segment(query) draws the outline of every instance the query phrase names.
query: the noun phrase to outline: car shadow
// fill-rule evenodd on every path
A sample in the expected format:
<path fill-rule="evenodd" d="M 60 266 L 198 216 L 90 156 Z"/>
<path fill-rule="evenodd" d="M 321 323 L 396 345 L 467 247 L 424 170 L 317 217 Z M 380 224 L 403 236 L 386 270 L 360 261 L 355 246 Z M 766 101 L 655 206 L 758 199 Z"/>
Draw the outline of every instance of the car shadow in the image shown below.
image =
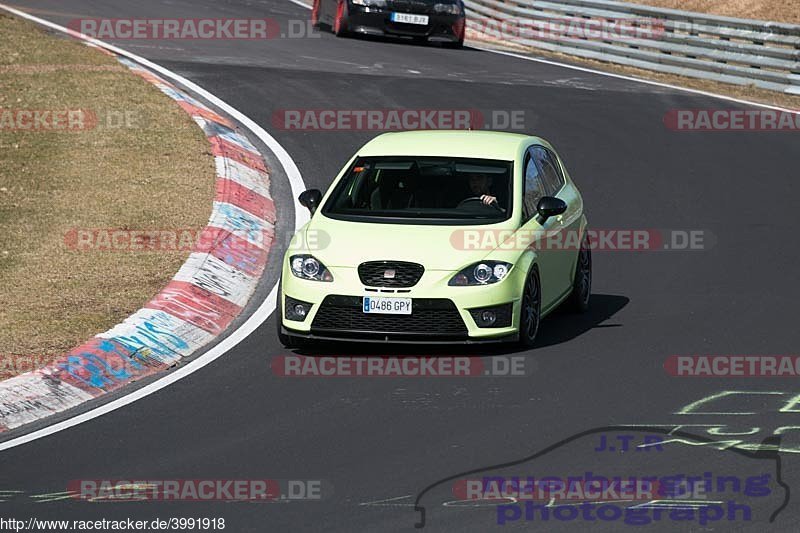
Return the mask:
<path fill-rule="evenodd" d="M 586 313 L 573 313 L 559 308 L 542 321 L 536 341 L 535 348 L 545 347 L 566 342 L 581 335 L 594 328 L 607 328 L 622 327 L 622 324 L 603 324 L 628 304 L 630 300 L 626 296 L 602 294 L 592 294 L 589 309 Z"/>
<path fill-rule="evenodd" d="M 433 356 L 440 355 L 483 356 L 519 354 L 526 351 L 513 343 L 479 344 L 401 344 L 358 342 L 330 342 L 314 342 L 307 346 L 292 351 L 298 354 L 312 356 L 381 356 L 385 357 L 408 356 Z M 556 310 L 542 321 L 534 349 L 565 343 L 595 328 L 621 327 L 621 324 L 603 324 L 628 304 L 630 300 L 626 296 L 602 294 L 592 294 L 589 311 L 579 314 L 561 310 Z"/>

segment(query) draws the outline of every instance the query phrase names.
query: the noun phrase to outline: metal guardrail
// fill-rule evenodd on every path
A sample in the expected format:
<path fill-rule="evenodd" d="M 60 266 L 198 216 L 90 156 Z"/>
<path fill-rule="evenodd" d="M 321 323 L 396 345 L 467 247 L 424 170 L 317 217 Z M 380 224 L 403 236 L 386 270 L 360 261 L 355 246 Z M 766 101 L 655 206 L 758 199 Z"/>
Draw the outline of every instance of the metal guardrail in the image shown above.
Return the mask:
<path fill-rule="evenodd" d="M 478 33 L 517 45 L 660 72 L 741 85 L 752 85 L 765 89 L 800 95 L 800 25 L 725 17 L 628 3 L 612 0 L 464 0 L 467 11 L 467 27 Z"/>

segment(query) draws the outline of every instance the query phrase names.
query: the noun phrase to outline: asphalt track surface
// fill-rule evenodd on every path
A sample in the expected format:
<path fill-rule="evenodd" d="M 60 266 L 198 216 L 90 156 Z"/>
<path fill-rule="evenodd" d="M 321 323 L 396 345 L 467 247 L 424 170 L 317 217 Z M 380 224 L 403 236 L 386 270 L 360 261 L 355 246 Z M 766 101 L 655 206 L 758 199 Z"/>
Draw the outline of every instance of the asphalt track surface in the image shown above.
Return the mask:
<path fill-rule="evenodd" d="M 788 487 L 800 487 L 797 464 L 799 413 L 788 401 L 800 391 L 793 379 L 684 379 L 668 377 L 662 365 L 670 354 L 796 354 L 800 333 L 797 323 L 797 169 L 800 165 L 797 133 L 677 133 L 664 128 L 663 114 L 677 108 L 745 108 L 722 100 L 473 50 L 450 50 L 386 41 L 336 38 L 324 32 L 319 37 L 262 41 L 110 41 L 189 78 L 246 114 L 274 135 L 295 160 L 308 187 L 326 188 L 339 168 L 373 132 L 288 132 L 273 128 L 271 115 L 279 109 L 440 109 L 524 110 L 526 130 L 546 137 L 558 148 L 584 197 L 590 224 L 596 228 L 705 229 L 712 245 L 703 251 L 596 252 L 591 312 L 581 317 L 561 313 L 544 320 L 535 350 L 468 348 L 441 349 L 334 346 L 331 354 L 403 354 L 524 355 L 532 373 L 520 378 L 378 379 L 285 379 L 270 373 L 271 358 L 289 353 L 278 344 L 272 318 L 232 351 L 184 380 L 112 413 L 42 439 L 0 453 L 0 490 L 9 490 L 0 506 L 2 517 L 54 519 L 225 517 L 227 531 L 411 531 L 421 516 L 413 507 L 418 494 L 426 512 L 426 529 L 433 531 L 487 531 L 497 527 L 494 506 L 453 505 L 452 482 L 435 483 L 471 470 L 498 475 L 580 475 L 586 471 L 616 475 L 700 473 L 747 476 L 770 473 L 773 490 L 769 496 L 736 498 L 752 507 L 752 522 L 723 520 L 707 526 L 664 519 L 647 530 L 793 531 L 800 516 L 800 502 L 791 499 L 772 524 L 767 519 L 786 502 L 787 492 L 774 482 L 778 471 Z M 93 503 L 41 496 L 65 491 L 69 480 L 90 479 L 320 479 L 328 486 L 322 501 L 266 503 L 181 502 Z M 306 20 L 309 11 L 285 1 L 75 1 L 35 0 L 17 6 L 62 25 L 77 17 L 139 18 L 212 17 L 275 18 L 284 29 L 291 20 Z M 726 439 L 723 433 L 751 433 L 737 438 L 754 444 L 782 431 L 781 453 L 754 457 L 705 445 L 671 444 L 650 452 L 596 452 L 600 433 L 644 436 L 659 430 L 606 430 L 602 427 L 632 424 L 683 428 L 688 443 Z M 502 527 L 554 531 L 581 529 L 623 531 L 622 521 L 535 521 L 517 520 Z M 688 414 L 677 414 L 683 407 L 723 391 L 747 391 L 691 406 Z M 276 184 L 276 201 L 290 207 L 288 187 Z M 578 436 L 534 459 L 525 459 L 557 442 Z M 504 470 L 488 466 L 516 461 L 521 463 Z"/>

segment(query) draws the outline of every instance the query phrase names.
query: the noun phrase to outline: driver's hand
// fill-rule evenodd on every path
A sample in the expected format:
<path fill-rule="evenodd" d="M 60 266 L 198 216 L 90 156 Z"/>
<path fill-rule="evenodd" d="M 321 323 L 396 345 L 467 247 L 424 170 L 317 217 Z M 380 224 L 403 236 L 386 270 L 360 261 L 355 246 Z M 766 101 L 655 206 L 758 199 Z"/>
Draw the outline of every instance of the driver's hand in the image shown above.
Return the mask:
<path fill-rule="evenodd" d="M 484 204 L 489 205 L 493 203 L 497 204 L 497 200 L 496 197 L 489 195 L 482 195 L 480 198 Z"/>

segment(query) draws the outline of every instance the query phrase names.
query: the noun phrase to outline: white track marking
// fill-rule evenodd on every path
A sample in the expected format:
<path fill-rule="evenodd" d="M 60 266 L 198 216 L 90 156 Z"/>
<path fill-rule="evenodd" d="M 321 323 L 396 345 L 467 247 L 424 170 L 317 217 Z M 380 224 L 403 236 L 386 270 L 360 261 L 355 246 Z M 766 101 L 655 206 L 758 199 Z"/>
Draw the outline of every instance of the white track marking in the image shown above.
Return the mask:
<path fill-rule="evenodd" d="M 245 322 L 217 345 L 202 355 L 158 380 L 117 399 L 83 413 L 13 439 L 0 443 L 0 451 L 12 448 L 56 433 L 111 412 L 152 394 L 199 370 L 226 353 L 247 337 L 269 318 L 276 306 L 277 286 L 273 286 L 267 298 Z M 308 221 L 308 214 L 296 199 L 305 188 L 300 172 L 288 152 L 268 133 L 251 119 L 214 95 L 187 79 L 159 65 L 122 49 L 0 3 L 0 8 L 15 15 L 55 30 L 66 33 L 130 59 L 174 81 L 210 102 L 227 113 L 245 127 L 257 137 L 275 154 L 287 175 L 294 200 L 295 214 L 295 231 Z"/>
<path fill-rule="evenodd" d="M 290 2 L 299 6 L 307 9 L 311 9 L 312 7 L 311 5 L 300 0 L 289 0 Z"/>

